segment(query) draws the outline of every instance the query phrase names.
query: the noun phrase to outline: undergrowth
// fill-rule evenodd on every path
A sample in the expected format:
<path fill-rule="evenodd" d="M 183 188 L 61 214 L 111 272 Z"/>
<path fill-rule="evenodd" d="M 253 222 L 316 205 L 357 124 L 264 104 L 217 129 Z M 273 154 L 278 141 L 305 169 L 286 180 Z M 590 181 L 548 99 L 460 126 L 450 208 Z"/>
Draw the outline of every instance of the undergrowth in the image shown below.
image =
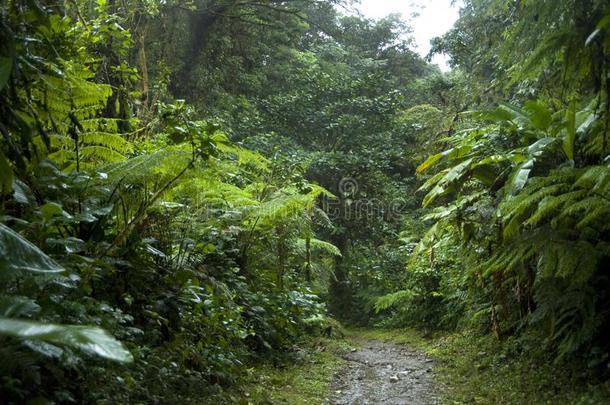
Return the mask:
<path fill-rule="evenodd" d="M 500 343 L 491 336 L 476 336 L 471 333 L 464 332 L 450 335 L 436 339 L 428 346 L 428 352 L 437 362 L 437 380 L 445 403 L 450 404 L 576 404 L 580 405 L 599 404 L 610 404 L 610 383 L 594 385 L 593 380 L 582 368 L 570 363 L 553 364 L 543 353 L 519 353 L 517 344 L 510 339 Z"/>
<path fill-rule="evenodd" d="M 292 352 L 286 360 L 280 364 L 260 364 L 248 370 L 244 383 L 239 390 L 230 394 L 227 399 L 234 403 L 248 405 L 283 404 L 315 404 L 322 403 L 329 395 L 333 377 L 345 362 L 342 357 L 351 347 L 349 342 L 344 339 L 315 338 L 294 347 Z"/>

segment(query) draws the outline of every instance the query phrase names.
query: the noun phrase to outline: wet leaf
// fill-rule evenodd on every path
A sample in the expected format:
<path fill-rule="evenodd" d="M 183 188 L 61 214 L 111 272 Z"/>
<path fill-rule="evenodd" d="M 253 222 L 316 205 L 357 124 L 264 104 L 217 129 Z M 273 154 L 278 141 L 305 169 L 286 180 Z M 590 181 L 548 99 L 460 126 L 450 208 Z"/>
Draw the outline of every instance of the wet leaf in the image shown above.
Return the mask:
<path fill-rule="evenodd" d="M 8 271 L 12 272 L 25 271 L 48 273 L 58 273 L 65 270 L 49 257 L 36 246 L 11 229 L 0 223 L 0 271 Z"/>
<path fill-rule="evenodd" d="M 130 352 L 124 348 L 122 344 L 102 329 L 95 327 L 72 325 L 66 325 L 50 324 L 34 321 L 19 320 L 15 319 L 0 317 L 0 334 L 11 336 L 18 338 L 46 342 L 61 345 L 73 347 L 98 356 L 112 360 L 122 362 L 131 362 L 133 358 Z"/>

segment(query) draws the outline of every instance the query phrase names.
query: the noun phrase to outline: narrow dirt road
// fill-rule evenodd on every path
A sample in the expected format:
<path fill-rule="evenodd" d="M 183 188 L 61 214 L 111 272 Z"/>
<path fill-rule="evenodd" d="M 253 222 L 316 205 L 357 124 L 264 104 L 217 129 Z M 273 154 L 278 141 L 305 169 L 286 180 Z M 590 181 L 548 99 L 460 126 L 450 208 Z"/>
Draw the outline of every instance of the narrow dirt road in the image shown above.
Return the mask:
<path fill-rule="evenodd" d="M 379 341 L 360 341 L 361 347 L 354 350 L 346 356 L 347 364 L 338 374 L 335 379 L 330 403 L 334 405 L 426 405 L 433 405 L 438 403 L 433 384 L 433 365 L 431 360 L 421 351 L 412 348 Z"/>

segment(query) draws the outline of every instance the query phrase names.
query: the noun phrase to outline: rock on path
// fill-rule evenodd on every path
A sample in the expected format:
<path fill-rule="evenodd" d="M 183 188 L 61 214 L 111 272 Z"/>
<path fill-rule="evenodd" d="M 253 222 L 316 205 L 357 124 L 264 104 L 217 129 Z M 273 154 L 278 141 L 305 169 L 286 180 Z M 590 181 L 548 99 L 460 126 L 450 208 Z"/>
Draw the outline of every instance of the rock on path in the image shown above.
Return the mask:
<path fill-rule="evenodd" d="M 354 350 L 345 357 L 347 364 L 337 375 L 334 382 L 330 403 L 334 405 L 434 405 L 439 403 L 433 385 L 433 365 L 431 360 L 421 351 L 411 348 L 378 341 L 363 341 L 361 348 Z"/>

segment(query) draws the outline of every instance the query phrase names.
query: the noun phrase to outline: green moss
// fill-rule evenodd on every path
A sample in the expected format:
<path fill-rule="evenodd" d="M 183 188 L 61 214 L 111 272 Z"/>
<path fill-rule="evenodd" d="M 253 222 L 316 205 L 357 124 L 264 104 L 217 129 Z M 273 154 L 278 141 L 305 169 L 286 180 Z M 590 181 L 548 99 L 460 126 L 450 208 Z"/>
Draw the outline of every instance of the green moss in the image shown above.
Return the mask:
<path fill-rule="evenodd" d="M 294 361 L 284 364 L 280 367 L 274 367 L 270 365 L 261 365 L 250 370 L 248 380 L 241 388 L 239 393 L 232 396 L 236 403 L 245 404 L 292 404 L 296 405 L 305 404 L 319 404 L 323 399 L 328 397 L 333 377 L 345 362 L 341 356 L 347 352 L 351 346 L 346 340 L 314 339 L 300 347 L 294 357 Z"/>

